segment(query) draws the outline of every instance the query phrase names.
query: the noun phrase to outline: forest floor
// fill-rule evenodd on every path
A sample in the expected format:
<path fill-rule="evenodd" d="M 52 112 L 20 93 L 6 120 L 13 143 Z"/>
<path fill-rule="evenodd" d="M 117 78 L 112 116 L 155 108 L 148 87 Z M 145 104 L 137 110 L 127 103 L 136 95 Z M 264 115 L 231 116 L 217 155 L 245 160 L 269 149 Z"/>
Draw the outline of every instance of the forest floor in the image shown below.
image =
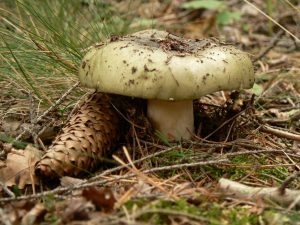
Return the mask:
<path fill-rule="evenodd" d="M 300 172 L 300 3 L 296 1 L 246 1 L 187 1 L 183 0 L 161 1 L 94 1 L 90 0 L 72 1 L 48 0 L 40 4 L 33 0 L 15 1 L 4 0 L 0 4 L 0 198 L 0 223 L 5 225 L 16 224 L 214 224 L 300 224 L 300 182 L 298 178 Z M 34 166 L 66 123 L 73 111 L 89 90 L 78 85 L 77 71 L 86 48 L 113 35 L 122 35 L 149 28 L 162 29 L 186 38 L 197 39 L 214 36 L 249 53 L 255 68 L 255 83 L 252 89 L 235 92 L 218 92 L 195 100 L 196 133 L 190 141 L 171 142 L 159 134 L 145 132 L 147 126 L 136 120 L 130 123 L 140 123 L 138 127 L 133 126 L 114 152 L 114 158 L 108 155 L 106 162 L 96 171 L 91 171 L 80 177 L 63 176 L 58 182 L 51 182 L 34 175 Z"/>

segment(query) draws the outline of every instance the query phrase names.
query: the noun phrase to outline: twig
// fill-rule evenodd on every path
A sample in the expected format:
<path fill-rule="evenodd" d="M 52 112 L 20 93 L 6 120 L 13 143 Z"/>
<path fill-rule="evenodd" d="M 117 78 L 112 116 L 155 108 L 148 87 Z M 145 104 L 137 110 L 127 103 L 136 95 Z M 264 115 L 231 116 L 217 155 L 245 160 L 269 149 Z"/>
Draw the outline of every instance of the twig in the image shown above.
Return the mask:
<path fill-rule="evenodd" d="M 68 95 L 78 86 L 79 86 L 80 82 L 75 83 L 67 92 L 66 92 L 50 107 L 41 115 L 35 120 L 35 124 L 39 122 L 53 110 L 60 104 L 61 104 Z M 25 130 L 15 138 L 16 141 L 20 139 L 27 131 Z"/>
<path fill-rule="evenodd" d="M 214 160 L 207 161 L 203 161 L 192 163 L 186 163 L 174 165 L 167 166 L 157 167 L 150 169 L 142 171 L 142 172 L 147 173 L 151 173 L 163 171 L 178 169 L 182 169 L 185 168 L 201 166 L 210 165 L 214 165 L 230 161 L 227 159 L 222 157 L 222 158 Z"/>
<path fill-rule="evenodd" d="M 238 117 L 251 108 L 251 106 L 250 106 L 233 116 L 229 119 L 224 122 L 216 129 L 204 138 L 204 139 L 208 139 L 210 137 L 218 131 L 227 124 Z"/>
<path fill-rule="evenodd" d="M 139 211 L 132 215 L 134 219 L 138 218 L 146 214 L 155 214 L 153 213 L 159 214 L 163 214 L 170 215 L 178 217 L 186 217 L 192 219 L 192 220 L 201 221 L 209 222 L 210 220 L 206 218 L 192 214 L 180 211 L 175 210 L 163 209 L 147 209 Z"/>
<path fill-rule="evenodd" d="M 77 87 L 79 86 L 80 82 L 78 81 L 57 100 L 53 105 L 49 108 L 41 115 L 37 118 L 36 122 L 39 122 L 54 109 L 63 102 L 66 97 Z"/>
<path fill-rule="evenodd" d="M 265 149 L 263 150 L 256 150 L 237 152 L 224 154 L 223 156 L 224 158 L 229 157 L 233 157 L 241 155 L 253 154 L 270 153 L 280 153 L 284 152 L 281 150 L 269 149 Z M 97 175 L 93 177 L 86 181 L 84 181 L 80 184 L 84 184 L 95 181 L 108 175 L 121 170 L 125 168 L 130 165 L 132 164 L 128 163 L 124 165 L 123 165 L 110 169 L 106 170 L 100 174 Z M 155 157 L 162 154 L 166 153 L 180 147 L 181 146 L 173 146 L 175 147 L 168 148 L 163 150 L 149 155 L 139 159 L 132 162 L 135 166 L 136 164 Z"/>
<path fill-rule="evenodd" d="M 242 184 L 238 182 L 233 181 L 223 178 L 222 177 L 219 181 L 219 188 L 227 195 L 234 196 L 235 198 L 246 199 L 261 199 L 270 200 L 280 204 L 283 205 L 287 206 L 293 203 L 296 205 L 294 206 L 300 206 L 300 202 L 299 201 L 295 203 L 294 202 L 294 200 L 298 198 L 300 195 L 300 191 L 298 190 L 285 189 L 285 193 L 282 195 L 279 189 L 280 188 L 274 187 L 253 187 Z"/>
<path fill-rule="evenodd" d="M 34 98 L 32 94 L 32 92 L 30 92 L 28 93 L 30 104 L 30 122 L 31 124 L 35 124 L 36 117 L 35 113 L 36 115 L 35 108 L 35 103 Z"/>
<path fill-rule="evenodd" d="M 297 157 L 294 156 L 297 154 L 290 155 L 292 154 L 289 154 L 284 151 L 283 152 L 289 161 L 293 163 L 295 167 L 295 169 L 296 167 L 299 172 L 300 170 L 300 168 L 298 164 L 296 163 L 295 162 L 293 158 L 297 158 Z M 291 156 L 293 157 L 292 159 Z"/>
<path fill-rule="evenodd" d="M 10 197 L 15 198 L 16 197 L 14 193 L 8 189 L 5 183 L 1 181 L 0 180 L 0 185 L 1 185 L 5 193 L 9 195 Z"/>
<path fill-rule="evenodd" d="M 12 225 L 12 224 L 8 215 L 4 213 L 4 212 L 3 208 L 0 208 L 0 221 L 1 221 L 3 225 Z"/>
<path fill-rule="evenodd" d="M 278 189 L 281 195 L 284 195 L 285 193 L 285 191 L 289 184 L 298 177 L 300 176 L 300 171 L 299 171 L 295 173 L 286 178 L 286 179 L 281 185 Z"/>
<path fill-rule="evenodd" d="M 254 8 L 268 19 L 278 26 L 288 34 L 293 37 L 296 41 L 300 41 L 300 39 L 298 38 L 292 33 L 283 26 L 276 21 L 271 17 L 265 13 L 260 9 L 258 7 L 251 3 L 247 0 L 242 0 L 245 2 L 250 5 L 250 6 Z"/>
<path fill-rule="evenodd" d="M 300 120 L 300 111 L 297 112 L 290 117 L 289 120 L 292 121 Z"/>
<path fill-rule="evenodd" d="M 133 163 L 126 147 L 123 147 L 123 150 L 126 157 L 130 164 L 130 166 L 126 166 L 126 163 L 116 156 L 113 158 L 122 165 L 127 167 L 126 168 L 132 173 L 136 175 L 135 176 L 140 180 L 142 180 L 146 183 L 148 183 L 155 187 L 161 191 L 167 194 L 169 198 L 170 197 L 174 199 L 174 200 L 178 198 L 177 197 L 171 193 L 168 193 L 166 189 L 162 187 L 154 181 L 143 172 L 137 169 Z"/>
<path fill-rule="evenodd" d="M 291 140 L 300 141 L 300 134 L 292 133 L 284 130 L 280 130 L 267 125 L 264 125 L 260 127 L 260 131 L 261 130 L 264 132 L 272 134 L 282 138 L 286 138 Z"/>
<path fill-rule="evenodd" d="M 247 155 L 252 154 L 250 155 L 265 153 L 284 153 L 284 151 L 279 149 L 264 149 L 260 150 L 256 150 L 244 151 L 229 153 L 223 155 L 227 157 L 232 157 L 242 155 Z M 286 153 L 289 155 L 290 155 L 290 153 Z M 296 156 L 299 157 L 300 159 L 300 156 Z"/>
<path fill-rule="evenodd" d="M 275 165 L 271 164 L 263 165 L 247 164 L 238 165 L 232 164 L 220 164 L 220 167 L 232 168 L 236 168 L 249 169 L 247 168 L 256 169 L 264 169 L 278 167 L 286 167 L 295 166 L 295 164 L 287 163 L 285 164 L 273 164 Z"/>
<path fill-rule="evenodd" d="M 100 174 L 95 176 L 91 178 L 87 181 L 83 182 L 85 183 L 89 182 L 94 181 L 102 177 L 112 173 L 115 172 L 119 171 L 125 168 L 130 165 L 132 164 L 130 163 L 126 163 L 128 164 L 123 165 L 110 169 L 106 170 Z M 154 153 L 139 159 L 132 162 L 134 165 L 138 163 L 142 162 L 146 160 L 157 156 L 168 152 L 175 149 L 175 148 L 179 148 L 181 146 L 176 146 L 174 147 L 168 148 L 161 151 L 157 152 Z"/>
<path fill-rule="evenodd" d="M 55 195 L 63 193 L 67 191 L 70 192 L 74 190 L 82 189 L 87 187 L 98 186 L 102 186 L 114 182 L 121 181 L 119 180 L 135 177 L 135 174 L 130 173 L 125 175 L 109 179 L 93 181 L 101 177 L 124 168 L 125 164 L 124 166 L 120 166 L 104 172 L 98 175 L 96 179 L 91 178 L 88 182 L 84 181 L 80 183 L 73 186 L 57 188 L 53 190 L 35 194 L 35 195 L 22 196 L 14 198 L 8 197 L 10 198 L 0 198 L 0 202 L 7 202 L 23 200 L 34 199 L 40 198 L 49 195 Z M 201 166 L 210 165 L 215 165 L 224 163 L 228 162 L 228 157 L 232 157 L 240 155 L 248 154 L 271 153 L 281 153 L 284 151 L 274 149 L 272 150 L 265 149 L 261 150 L 253 150 L 249 151 L 239 152 L 224 154 L 221 158 L 213 160 L 207 161 L 202 161 L 194 163 L 190 163 L 180 164 L 170 166 L 158 167 L 142 171 L 144 173 L 152 173 L 169 170 L 180 169 L 184 168 Z M 135 161 L 132 163 L 137 163 L 149 158 L 150 158 L 171 150 L 173 148 L 169 148 L 159 152 L 158 152 Z M 129 165 L 131 164 L 126 164 Z"/>
<path fill-rule="evenodd" d="M 282 31 L 281 29 L 271 40 L 269 44 L 258 56 L 253 59 L 253 62 L 256 62 L 261 59 L 271 50 L 275 47 L 284 33 L 283 29 Z"/>
<path fill-rule="evenodd" d="M 14 198 L 9 197 L 7 198 L 0 198 L 0 203 L 2 202 L 6 202 L 17 201 L 22 200 L 35 199 L 47 196 L 47 195 L 60 194 L 66 192 L 66 191 L 71 192 L 71 191 L 85 188 L 95 186 L 102 186 L 110 183 L 119 181 L 123 179 L 126 179 L 131 178 L 136 176 L 136 174 L 129 173 L 131 174 L 129 174 L 109 179 L 97 181 L 83 184 L 82 183 L 67 187 L 59 188 L 49 191 L 47 191 L 33 195 L 22 196 Z M 158 167 L 142 171 L 144 173 L 152 173 L 169 170 L 180 169 L 189 167 L 193 167 L 210 165 L 214 165 L 226 162 L 228 162 L 228 159 L 226 159 L 222 157 L 223 158 L 208 161 L 204 161 L 193 163 L 188 163 L 169 166 Z"/>

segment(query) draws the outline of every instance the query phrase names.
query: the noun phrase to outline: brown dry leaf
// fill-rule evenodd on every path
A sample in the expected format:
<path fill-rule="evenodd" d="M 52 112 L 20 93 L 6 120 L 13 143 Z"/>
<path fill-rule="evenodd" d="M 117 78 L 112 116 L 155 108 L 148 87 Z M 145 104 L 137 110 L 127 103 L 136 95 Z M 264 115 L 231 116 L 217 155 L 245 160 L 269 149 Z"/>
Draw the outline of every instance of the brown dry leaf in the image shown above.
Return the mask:
<path fill-rule="evenodd" d="M 293 115 L 298 112 L 300 111 L 295 109 L 289 111 L 283 112 L 279 110 L 281 109 L 272 108 L 268 110 L 267 109 L 267 113 L 273 115 L 275 115 L 276 118 L 282 120 L 287 120 Z"/>
<path fill-rule="evenodd" d="M 184 31 L 185 37 L 196 39 L 197 38 L 201 38 L 205 37 L 209 35 L 216 36 L 217 31 L 216 28 L 216 16 L 215 12 L 210 11 L 206 11 L 200 17 L 193 21 L 187 22 L 185 26 L 184 27 Z"/>
<path fill-rule="evenodd" d="M 176 184 L 174 188 L 173 189 L 174 194 L 179 195 L 179 194 L 182 195 L 189 195 L 191 196 L 196 193 L 196 191 L 195 193 L 196 187 L 195 189 L 193 183 L 189 182 L 185 182 L 183 183 Z"/>
<path fill-rule="evenodd" d="M 57 214 L 63 223 L 68 223 L 73 220 L 80 221 L 86 220 L 90 219 L 90 218 L 89 214 L 95 210 L 95 208 L 93 204 L 89 201 L 82 197 L 80 197 L 75 199 L 59 202 L 55 207 Z"/>
<path fill-rule="evenodd" d="M 21 121 L 17 121 L 3 120 L 1 123 L 1 130 L 3 130 L 5 134 L 12 136 L 17 136 L 19 134 L 19 130 L 22 124 L 22 122 Z"/>
<path fill-rule="evenodd" d="M 6 166 L 5 162 L 1 161 L 0 162 L 0 169 L 6 167 Z"/>
<path fill-rule="evenodd" d="M 128 188 L 127 186 L 125 191 L 120 194 L 116 196 L 117 197 L 117 201 L 115 205 L 115 208 L 119 208 L 131 199 L 135 197 L 143 197 L 143 195 L 148 195 L 152 193 L 154 188 L 142 180 L 138 180 L 138 182 L 133 185 L 130 185 Z"/>
<path fill-rule="evenodd" d="M 82 195 L 84 197 L 88 200 L 89 200 L 95 205 L 98 210 L 101 209 L 102 209 L 106 212 L 113 210 L 116 200 L 112 191 L 108 188 L 103 188 L 99 189 L 93 188 L 88 188 L 83 190 Z"/>
<path fill-rule="evenodd" d="M 17 185 L 19 189 L 23 189 L 27 184 L 37 184 L 38 182 L 37 178 L 34 174 L 34 166 L 37 161 L 41 159 L 42 153 L 41 151 L 29 144 L 24 150 L 17 150 L 13 149 L 7 156 L 6 167 L 0 169 L 0 180 L 4 182 L 8 186 Z"/>
<path fill-rule="evenodd" d="M 142 18 L 146 18 L 151 19 L 163 16 L 164 13 L 167 7 L 163 4 L 157 0 L 150 0 L 149 2 L 141 4 L 138 8 L 138 12 L 139 14 Z"/>
<path fill-rule="evenodd" d="M 21 225 L 30 225 L 37 224 L 39 221 L 47 211 L 45 207 L 42 203 L 38 203 L 40 204 L 36 204 L 22 219 Z"/>
<path fill-rule="evenodd" d="M 11 204 L 6 204 L 4 208 L 3 206 L 3 215 L 6 217 L 3 221 L 3 216 L 0 220 L 1 221 L 0 224 L 4 224 L 4 220 L 6 222 L 5 224 L 13 224 L 11 225 L 17 224 L 21 224 L 21 222 L 22 218 L 37 204 L 33 201 L 31 201 L 27 199 L 28 200 L 22 200 L 14 202 L 9 203 Z"/>
<path fill-rule="evenodd" d="M 31 125 L 30 123 L 24 123 L 21 121 L 11 120 L 7 119 L 9 120 L 2 120 L 1 123 L 0 130 L 4 132 L 5 134 L 6 135 L 14 137 L 19 135 L 20 134 L 26 129 L 30 129 Z M 30 137 L 30 134 L 25 134 L 27 135 L 23 135 L 23 138 L 26 139 Z"/>
<path fill-rule="evenodd" d="M 60 179 L 61 186 L 65 187 L 70 186 L 72 186 L 80 183 L 85 181 L 87 180 L 72 177 L 68 176 L 65 176 L 61 178 Z"/>
<path fill-rule="evenodd" d="M 11 151 L 13 148 L 13 144 L 11 143 L 3 143 L 3 150 L 7 153 L 11 152 Z"/>
<path fill-rule="evenodd" d="M 148 184 L 142 180 L 138 180 L 138 183 L 137 183 L 132 187 L 136 189 L 137 195 L 137 196 L 150 195 L 152 191 L 153 187 Z"/>

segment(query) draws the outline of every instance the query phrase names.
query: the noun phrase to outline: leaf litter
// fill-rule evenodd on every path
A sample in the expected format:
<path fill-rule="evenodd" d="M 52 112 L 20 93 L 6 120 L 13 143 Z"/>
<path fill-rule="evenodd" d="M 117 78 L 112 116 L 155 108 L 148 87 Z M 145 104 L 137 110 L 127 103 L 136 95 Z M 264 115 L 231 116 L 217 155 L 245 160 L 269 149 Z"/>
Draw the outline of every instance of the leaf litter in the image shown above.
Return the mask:
<path fill-rule="evenodd" d="M 299 80 L 299 44 L 289 36 L 284 34 L 275 45 L 271 46 L 271 37 L 279 30 L 273 26 L 273 34 L 269 34 L 268 20 L 259 14 L 250 6 L 241 2 L 233 4 L 231 9 L 242 9 L 244 16 L 241 23 L 222 25 L 222 34 L 218 33 L 219 26 L 216 22 L 216 11 L 199 8 L 187 11 L 180 7 L 180 1 L 172 1 L 168 3 L 154 1 L 143 5 L 136 18 L 150 18 L 157 25 L 191 38 L 199 38 L 210 35 L 218 36 L 247 50 L 256 60 L 262 52 L 265 55 L 255 63 L 256 69 L 256 90 L 238 93 L 221 92 L 206 96 L 194 102 L 195 108 L 197 134 L 191 142 L 173 143 L 165 142 L 148 132 L 144 119 L 136 109 L 129 109 L 126 115 L 130 123 L 129 133 L 121 142 L 128 150 L 130 159 L 120 145 L 114 153 L 123 162 L 115 170 L 109 168 L 119 164 L 108 157 L 106 169 L 91 173 L 83 179 L 62 177 L 60 185 L 53 187 L 50 182 L 44 181 L 38 182 L 31 171 L 42 152 L 31 146 L 17 150 L 11 147 L 1 147 L 2 166 L 0 170 L 2 183 L 1 206 L 5 206 L 1 212 L 1 220 L 8 219 L 11 223 L 36 224 L 42 222 L 71 223 L 75 221 L 84 224 L 132 224 L 145 221 L 155 224 L 163 221 L 167 224 L 203 224 L 234 223 L 234 215 L 239 216 L 239 222 L 246 218 L 248 223 L 259 224 L 259 220 L 275 224 L 292 224 L 298 212 L 291 202 L 288 209 L 267 199 L 248 199 L 229 196 L 219 190 L 217 183 L 220 178 L 227 178 L 249 186 L 262 187 L 288 187 L 296 190 L 300 188 L 298 179 L 287 179 L 300 169 L 299 142 L 288 135 L 299 136 L 300 85 Z M 11 88 L 11 84 L 1 80 L 3 91 L 0 95 L 1 130 L 7 136 L 16 137 L 19 133 L 20 122 L 30 126 L 28 101 L 21 95 L 5 95 Z M 300 29 L 296 29 L 293 12 L 282 15 L 272 15 L 280 21 L 286 21 L 285 26 L 297 36 Z M 43 126 L 52 118 L 57 119 L 56 123 L 66 123 L 57 111 L 53 111 L 38 124 Z M 129 1 L 122 1 L 113 6 L 128 10 Z M 2 138 L 3 145 L 16 143 L 10 139 Z M 71 94 L 62 104 L 66 104 L 76 98 Z M 17 199 L 10 197 L 5 188 L 12 191 L 15 196 L 20 195 Z M 28 142 L 33 140 L 30 135 L 21 140 Z M 251 21 L 250 27 L 244 27 L 246 19 Z M 271 48 L 265 54 L 261 49 Z M 34 184 L 42 184 L 32 189 Z M 253 92 L 257 96 L 252 99 Z M 140 22 L 135 21 L 134 26 Z"/>

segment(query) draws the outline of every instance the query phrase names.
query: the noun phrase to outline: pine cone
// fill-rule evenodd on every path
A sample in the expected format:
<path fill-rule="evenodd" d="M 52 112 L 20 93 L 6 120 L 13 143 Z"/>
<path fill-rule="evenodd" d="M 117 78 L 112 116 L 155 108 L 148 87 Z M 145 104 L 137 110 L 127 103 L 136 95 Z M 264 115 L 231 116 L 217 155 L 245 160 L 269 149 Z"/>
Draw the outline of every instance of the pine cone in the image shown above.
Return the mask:
<path fill-rule="evenodd" d="M 109 153 L 118 141 L 120 136 L 121 119 L 120 116 L 111 104 L 112 97 L 106 94 L 95 92 L 89 96 L 85 102 L 80 107 L 77 111 L 71 118 L 49 148 L 47 152 L 35 166 L 35 173 L 40 176 L 49 178 L 67 175 L 72 176 L 76 176 L 85 171 L 90 171 L 96 168 L 100 163 L 102 158 Z"/>

